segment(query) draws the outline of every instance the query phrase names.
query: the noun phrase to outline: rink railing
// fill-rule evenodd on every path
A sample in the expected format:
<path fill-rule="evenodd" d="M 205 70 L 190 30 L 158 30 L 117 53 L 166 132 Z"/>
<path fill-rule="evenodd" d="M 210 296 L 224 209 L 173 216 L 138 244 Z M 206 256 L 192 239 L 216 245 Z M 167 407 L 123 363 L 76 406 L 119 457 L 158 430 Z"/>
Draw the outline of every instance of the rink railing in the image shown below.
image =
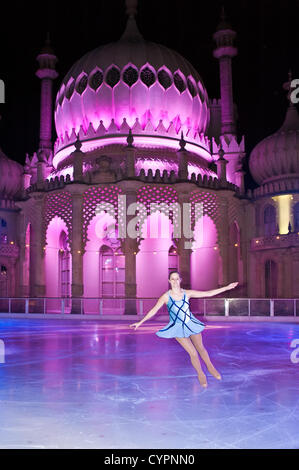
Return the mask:
<path fill-rule="evenodd" d="M 144 316 L 155 304 L 158 299 L 148 298 L 138 298 L 134 299 L 116 298 L 74 298 L 48 297 L 28 298 L 6 297 L 0 299 L 0 313 L 17 314 L 58 314 L 63 315 L 76 313 L 80 315 L 94 315 L 107 316 L 136 315 L 140 317 Z M 194 299 L 190 299 L 190 306 L 191 310 L 195 315 L 233 317 L 258 317 L 283 317 L 288 316 L 299 317 L 299 299 L 280 299 L 258 298 L 217 298 Z M 168 315 L 166 304 L 158 311 L 157 316 Z"/>

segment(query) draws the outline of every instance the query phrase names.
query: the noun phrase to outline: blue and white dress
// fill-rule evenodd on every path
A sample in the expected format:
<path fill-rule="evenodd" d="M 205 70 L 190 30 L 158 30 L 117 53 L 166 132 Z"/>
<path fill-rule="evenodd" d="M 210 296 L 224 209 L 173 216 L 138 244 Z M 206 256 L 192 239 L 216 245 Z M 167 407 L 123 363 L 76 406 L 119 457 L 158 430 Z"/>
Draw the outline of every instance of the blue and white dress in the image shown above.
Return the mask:
<path fill-rule="evenodd" d="M 170 320 L 168 324 L 163 328 L 157 331 L 156 334 L 160 337 L 166 338 L 183 337 L 188 337 L 193 334 L 197 334 L 201 332 L 206 326 L 194 316 L 190 310 L 189 305 L 189 300 L 187 296 L 185 291 L 183 289 L 183 298 L 179 301 L 174 300 L 170 295 L 170 291 L 168 291 L 169 298 L 167 304 Z"/>

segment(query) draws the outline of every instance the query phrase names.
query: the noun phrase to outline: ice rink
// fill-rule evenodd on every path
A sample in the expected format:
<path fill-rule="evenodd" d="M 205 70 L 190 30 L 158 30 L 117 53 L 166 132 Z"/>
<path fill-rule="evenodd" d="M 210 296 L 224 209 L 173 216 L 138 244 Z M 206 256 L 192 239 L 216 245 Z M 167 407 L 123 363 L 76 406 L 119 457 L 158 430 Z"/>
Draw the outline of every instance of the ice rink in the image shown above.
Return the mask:
<path fill-rule="evenodd" d="M 0 361 L 0 448 L 91 448 L 164 449 L 168 448 L 191 449 L 260 449 L 299 448 L 299 362 L 292 341 L 299 338 L 299 324 L 262 322 L 229 322 L 205 321 L 206 327 L 202 334 L 203 341 L 215 366 L 222 373 L 223 381 L 218 381 L 208 373 L 202 361 L 202 366 L 208 377 L 208 389 L 201 388 L 188 355 L 175 339 L 158 338 L 154 333 L 166 322 L 148 321 L 135 331 L 127 327 L 132 321 L 114 321 L 39 319 L 10 319 L 0 318 L 0 334 L 2 357 Z"/>

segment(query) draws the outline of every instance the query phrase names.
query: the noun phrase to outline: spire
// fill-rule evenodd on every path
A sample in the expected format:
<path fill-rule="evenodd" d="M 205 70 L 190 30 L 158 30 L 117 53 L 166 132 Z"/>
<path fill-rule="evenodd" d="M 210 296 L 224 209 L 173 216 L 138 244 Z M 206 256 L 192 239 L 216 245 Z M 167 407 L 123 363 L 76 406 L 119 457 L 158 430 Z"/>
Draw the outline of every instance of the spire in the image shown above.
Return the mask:
<path fill-rule="evenodd" d="M 230 23 L 228 22 L 226 13 L 225 12 L 224 5 L 222 5 L 220 19 L 220 21 L 216 29 L 216 31 L 220 31 L 225 30 L 232 29 L 232 27 Z"/>
<path fill-rule="evenodd" d="M 128 18 L 125 30 L 121 38 L 121 40 L 137 41 L 141 39 L 143 39 L 141 34 L 138 29 L 136 22 L 136 20 L 138 1 L 136 0 L 126 0 L 126 13 L 128 16 Z"/>
<path fill-rule="evenodd" d="M 183 130 L 181 133 L 181 138 L 179 142 L 180 147 L 179 152 L 184 151 L 185 151 L 186 141 L 184 139 Z"/>

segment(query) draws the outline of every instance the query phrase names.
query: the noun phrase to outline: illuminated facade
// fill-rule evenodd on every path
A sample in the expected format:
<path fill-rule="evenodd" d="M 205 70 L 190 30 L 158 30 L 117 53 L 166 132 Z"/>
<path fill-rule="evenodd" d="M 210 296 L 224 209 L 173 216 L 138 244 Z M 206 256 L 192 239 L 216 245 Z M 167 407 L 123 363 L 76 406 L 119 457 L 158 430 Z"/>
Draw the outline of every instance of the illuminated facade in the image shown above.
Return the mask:
<path fill-rule="evenodd" d="M 85 297 L 84 312 L 96 312 L 98 298 L 139 298 L 156 297 L 168 288 L 168 271 L 177 267 L 183 276 L 183 286 L 205 290 L 239 280 L 233 297 L 299 297 L 299 198 L 298 143 L 299 121 L 296 109 L 291 104 L 280 130 L 257 145 L 250 158 L 250 169 L 260 188 L 245 192 L 243 162 L 245 155 L 244 137 L 237 140 L 232 84 L 232 58 L 238 53 L 233 43 L 236 34 L 223 17 L 214 36 L 216 44 L 214 56 L 219 62 L 221 98 L 211 100 L 200 76 L 190 63 L 179 54 L 163 46 L 144 40 L 136 25 L 136 1 L 127 2 L 128 24 L 119 41 L 94 49 L 76 62 L 62 81 L 53 107 L 52 84 L 58 75 L 55 69 L 57 59 L 48 41 L 38 58 L 39 68 L 36 74 L 41 81 L 40 149 L 32 156 L 27 155 L 24 167 L 0 153 L 1 187 L 0 227 L 1 296 L 65 297 L 72 313 L 79 311 L 74 298 Z M 128 236 L 127 229 L 135 227 L 137 214 L 141 216 L 136 237 Z M 53 111 L 57 136 L 55 144 L 51 140 Z M 126 313 L 134 313 L 134 306 L 128 302 Z M 185 229 L 186 219 L 190 222 L 190 233 Z"/>

